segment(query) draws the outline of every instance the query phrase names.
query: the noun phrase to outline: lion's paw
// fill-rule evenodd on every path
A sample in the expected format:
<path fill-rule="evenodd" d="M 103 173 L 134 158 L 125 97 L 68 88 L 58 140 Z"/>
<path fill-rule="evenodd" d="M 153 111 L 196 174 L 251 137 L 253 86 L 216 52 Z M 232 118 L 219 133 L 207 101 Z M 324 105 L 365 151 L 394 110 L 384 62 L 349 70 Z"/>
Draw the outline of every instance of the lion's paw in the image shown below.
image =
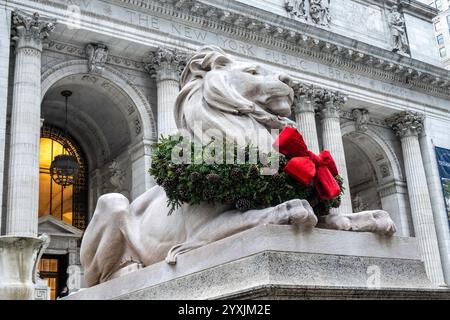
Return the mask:
<path fill-rule="evenodd" d="M 307 200 L 294 199 L 285 202 L 275 207 L 276 217 L 279 219 L 278 224 L 290 224 L 307 228 L 313 227 L 317 224 L 318 220 L 312 208 Z"/>
<path fill-rule="evenodd" d="M 396 231 L 396 227 L 388 212 L 381 210 L 372 210 L 370 211 L 365 211 L 349 214 L 330 214 L 322 218 L 321 223 L 321 227 L 329 229 L 342 230 L 347 231 L 370 232 L 387 235 L 393 235 Z"/>

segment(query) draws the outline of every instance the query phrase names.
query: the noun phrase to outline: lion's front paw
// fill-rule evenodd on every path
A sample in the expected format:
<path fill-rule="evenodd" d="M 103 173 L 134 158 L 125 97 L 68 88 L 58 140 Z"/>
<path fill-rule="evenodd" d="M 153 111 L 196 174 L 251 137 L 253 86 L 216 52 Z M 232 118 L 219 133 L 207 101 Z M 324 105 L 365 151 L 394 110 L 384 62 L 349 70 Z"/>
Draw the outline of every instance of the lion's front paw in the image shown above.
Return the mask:
<path fill-rule="evenodd" d="M 372 210 L 349 214 L 330 214 L 324 217 L 322 221 L 321 226 L 328 229 L 342 230 L 349 231 L 370 232 L 387 235 L 393 235 L 396 231 L 395 225 L 388 212 L 381 210 Z"/>
<path fill-rule="evenodd" d="M 279 220 L 278 223 L 283 224 L 291 224 L 299 226 L 308 228 L 313 227 L 317 224 L 318 220 L 312 208 L 307 200 L 294 199 L 285 202 L 275 207 L 276 213 Z"/>

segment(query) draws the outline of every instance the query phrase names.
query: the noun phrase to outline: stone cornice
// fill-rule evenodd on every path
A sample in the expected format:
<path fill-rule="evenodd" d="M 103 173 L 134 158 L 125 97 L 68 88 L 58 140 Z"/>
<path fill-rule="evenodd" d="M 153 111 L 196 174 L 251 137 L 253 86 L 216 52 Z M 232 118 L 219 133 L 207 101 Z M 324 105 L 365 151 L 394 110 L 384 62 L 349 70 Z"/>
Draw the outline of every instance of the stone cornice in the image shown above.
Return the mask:
<path fill-rule="evenodd" d="M 408 88 L 413 88 L 446 99 L 450 98 L 450 71 L 377 47 L 343 36 L 322 28 L 316 27 L 285 17 L 279 16 L 235 1 L 211 0 L 207 1 L 193 0 L 157 0 L 153 1 L 139 0 L 109 0 L 109 2 L 124 4 L 132 8 L 138 9 L 143 12 L 150 12 L 183 20 L 189 23 L 215 30 L 249 41 L 259 43 L 280 50 L 287 51 L 353 72 L 396 84 Z"/>
<path fill-rule="evenodd" d="M 421 18 L 426 18 L 430 20 L 434 18 L 439 12 L 437 9 L 418 1 L 414 0 L 401 0 L 399 1 L 402 7 L 404 12 L 407 13 L 414 15 Z M 387 1 L 391 3 L 395 3 L 398 1 L 392 0 Z M 382 2 L 385 0 L 378 0 L 376 1 Z"/>
<path fill-rule="evenodd" d="M 376 118 L 371 116 L 369 116 L 367 120 L 367 124 L 373 125 L 385 128 L 390 128 L 390 126 L 386 123 L 385 119 Z M 354 114 L 353 115 L 353 110 L 351 111 L 340 110 L 340 118 L 346 119 L 348 120 L 355 121 L 357 120 Z"/>
<path fill-rule="evenodd" d="M 173 19 L 182 20 L 189 24 L 212 30 L 278 50 L 289 52 L 296 56 L 300 56 L 374 79 L 423 92 L 432 95 L 446 99 L 450 99 L 450 71 L 377 47 L 342 36 L 320 27 L 314 27 L 289 18 L 276 15 L 235 1 L 209 0 L 207 5 L 205 1 L 195 0 L 105 0 L 104 1 L 146 13 L 160 15 Z M 97 13 L 82 10 L 80 14 L 99 19 L 111 19 L 111 17 Z M 38 0 L 42 3 L 63 9 L 68 7 L 48 0 Z M 222 3 L 222 8 L 218 5 L 212 7 L 212 3 Z M 141 62 L 135 62 L 127 61 L 128 64 L 141 64 Z"/>

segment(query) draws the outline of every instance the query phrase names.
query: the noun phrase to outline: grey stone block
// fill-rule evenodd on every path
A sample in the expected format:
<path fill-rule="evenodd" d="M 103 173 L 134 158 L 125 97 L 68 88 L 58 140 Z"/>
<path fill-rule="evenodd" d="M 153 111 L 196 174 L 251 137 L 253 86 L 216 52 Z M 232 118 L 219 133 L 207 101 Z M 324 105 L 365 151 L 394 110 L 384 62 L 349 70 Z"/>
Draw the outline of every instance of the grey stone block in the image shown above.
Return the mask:
<path fill-rule="evenodd" d="M 161 262 L 71 295 L 66 299 L 223 299 L 227 298 L 244 299 L 265 299 L 368 298 L 450 298 L 450 290 L 433 286 L 428 279 L 422 262 L 418 257 L 416 242 L 415 238 L 399 237 L 382 237 L 367 233 L 360 233 L 314 229 L 309 232 L 300 231 L 291 226 L 264 225 L 232 236 L 179 256 L 178 263 L 174 266 Z"/>

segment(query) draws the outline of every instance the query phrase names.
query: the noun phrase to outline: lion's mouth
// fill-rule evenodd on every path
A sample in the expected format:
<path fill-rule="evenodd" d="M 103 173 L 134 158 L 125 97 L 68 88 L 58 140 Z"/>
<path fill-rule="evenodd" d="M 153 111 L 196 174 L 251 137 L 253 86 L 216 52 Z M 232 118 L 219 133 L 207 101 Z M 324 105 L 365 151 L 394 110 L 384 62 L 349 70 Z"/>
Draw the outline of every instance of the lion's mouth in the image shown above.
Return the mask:
<path fill-rule="evenodd" d="M 288 90 L 280 90 L 278 89 L 276 93 L 274 92 L 264 101 L 261 107 L 267 110 L 273 114 L 281 116 L 286 117 L 290 116 L 291 112 L 291 107 L 294 101 L 294 93 L 291 88 L 286 86 Z"/>

